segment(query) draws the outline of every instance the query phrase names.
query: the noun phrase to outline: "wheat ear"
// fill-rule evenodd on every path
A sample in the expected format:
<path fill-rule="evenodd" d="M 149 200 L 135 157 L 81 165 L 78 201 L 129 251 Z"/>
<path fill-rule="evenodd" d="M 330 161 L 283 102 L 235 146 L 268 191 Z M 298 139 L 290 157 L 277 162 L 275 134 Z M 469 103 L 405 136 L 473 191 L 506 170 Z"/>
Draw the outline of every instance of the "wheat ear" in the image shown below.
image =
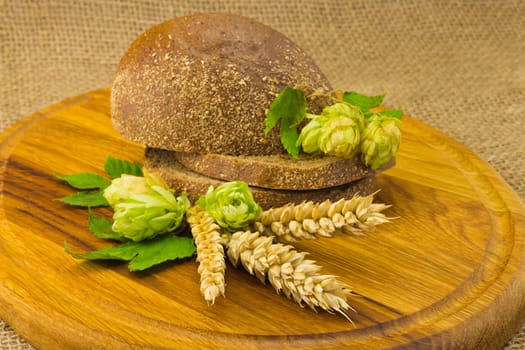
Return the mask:
<path fill-rule="evenodd" d="M 320 274 L 321 267 L 312 260 L 305 259 L 307 253 L 298 251 L 292 246 L 273 242 L 273 237 L 263 236 L 256 232 L 246 231 L 240 231 L 231 235 L 227 245 L 227 254 L 230 261 L 235 267 L 241 263 L 246 270 L 264 283 L 267 279 L 277 292 L 282 293 L 302 306 L 307 305 L 314 310 L 318 307 L 332 313 L 336 312 L 341 314 L 351 321 L 348 315 L 349 310 L 353 310 L 347 302 L 347 297 L 352 294 L 350 288 L 331 275 Z"/>
<path fill-rule="evenodd" d="M 273 208 L 262 212 L 253 225 L 253 229 L 265 235 L 274 235 L 286 241 L 295 241 L 303 239 L 313 239 L 321 237 L 332 237 L 338 232 L 355 235 L 362 235 L 367 232 L 373 232 L 376 226 L 385 223 L 390 222 L 393 218 L 387 216 L 381 212 L 391 206 L 380 203 L 373 203 L 374 194 L 362 197 L 356 194 L 350 200 L 341 199 L 335 203 L 329 200 L 319 203 L 315 203 L 311 201 L 294 204 L 288 204 L 278 208 Z"/>
<path fill-rule="evenodd" d="M 220 228 L 215 222 L 212 216 L 205 211 L 200 206 L 196 205 L 188 210 L 187 215 L 187 220 L 190 225 L 197 251 L 197 260 L 199 263 L 198 272 L 200 275 L 200 291 L 206 301 L 210 304 L 214 304 L 216 297 L 225 294 L 225 278 L 224 278 L 226 266 L 224 253 L 224 249 L 221 243 L 222 238 Z"/>

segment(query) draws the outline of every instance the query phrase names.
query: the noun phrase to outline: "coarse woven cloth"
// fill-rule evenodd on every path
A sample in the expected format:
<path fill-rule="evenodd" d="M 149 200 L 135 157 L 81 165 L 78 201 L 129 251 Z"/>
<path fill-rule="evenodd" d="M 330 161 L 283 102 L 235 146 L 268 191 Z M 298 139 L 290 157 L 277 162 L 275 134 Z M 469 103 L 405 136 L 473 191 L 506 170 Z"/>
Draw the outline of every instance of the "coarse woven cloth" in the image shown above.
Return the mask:
<path fill-rule="evenodd" d="M 172 0 L 125 0 L 60 1 L 0 0 L 0 133 L 25 116 L 62 99 L 111 85 L 118 61 L 133 39 L 146 29 L 167 19 L 196 12 L 230 12 L 252 17 L 286 34 L 310 54 L 324 71 L 334 87 L 371 94 L 387 93 L 385 105 L 402 108 L 405 112 L 463 143 L 498 171 L 524 202 L 525 199 L 525 0 L 393 0 L 389 1 L 355 0 L 284 1 L 280 0 L 194 0 L 190 1 Z M 31 349 L 30 345 L 4 322 L 0 321 L 0 349 Z M 525 326 L 505 345 L 504 349 L 525 349 Z"/>

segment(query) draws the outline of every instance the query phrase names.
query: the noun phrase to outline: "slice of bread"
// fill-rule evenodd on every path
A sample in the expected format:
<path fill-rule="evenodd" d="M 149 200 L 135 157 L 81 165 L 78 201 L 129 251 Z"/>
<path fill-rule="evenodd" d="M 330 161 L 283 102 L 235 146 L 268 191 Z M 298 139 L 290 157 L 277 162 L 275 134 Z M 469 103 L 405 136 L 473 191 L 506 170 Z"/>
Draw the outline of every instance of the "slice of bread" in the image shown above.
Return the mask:
<path fill-rule="evenodd" d="M 303 201 L 310 201 L 319 202 L 329 199 L 334 201 L 343 198 L 350 198 L 356 193 L 363 195 L 368 195 L 378 190 L 375 176 L 370 175 L 358 180 L 347 184 L 323 189 L 311 190 L 277 190 L 253 186 L 250 185 L 255 201 L 265 209 L 281 206 L 287 203 L 299 203 Z M 209 177 L 190 170 L 178 162 L 171 151 L 147 148 L 145 153 L 143 166 L 151 171 L 159 173 L 169 186 L 177 193 L 185 191 L 192 202 L 196 201 L 200 196 L 205 194 L 210 186 L 217 187 L 226 181 Z"/>
<path fill-rule="evenodd" d="M 235 156 L 209 153 L 201 154 L 174 152 L 173 154 L 176 160 L 188 169 L 215 179 L 227 181 L 240 180 L 254 186 L 272 189 L 287 190 L 317 190 L 344 185 L 385 170 L 394 165 L 394 159 L 384 167 L 376 171 L 366 166 L 356 157 L 349 159 L 345 159 L 338 157 L 325 157 L 313 156 L 302 154 L 297 160 L 288 155 L 256 156 Z M 150 154 L 163 151 L 156 149 L 150 149 Z"/>

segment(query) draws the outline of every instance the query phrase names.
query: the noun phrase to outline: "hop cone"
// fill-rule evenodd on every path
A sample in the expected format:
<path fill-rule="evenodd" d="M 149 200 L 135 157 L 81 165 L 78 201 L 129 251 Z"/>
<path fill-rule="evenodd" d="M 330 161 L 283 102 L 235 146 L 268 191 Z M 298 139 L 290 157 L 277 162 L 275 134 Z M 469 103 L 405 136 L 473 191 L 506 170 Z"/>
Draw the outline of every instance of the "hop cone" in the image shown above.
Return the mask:
<path fill-rule="evenodd" d="M 224 253 L 224 249 L 221 243 L 221 237 L 220 228 L 214 221 L 213 217 L 197 205 L 188 210 L 187 220 L 191 228 L 197 250 L 197 260 L 199 263 L 198 272 L 200 276 L 200 290 L 205 300 L 209 303 L 213 304 L 217 296 L 225 294 L 225 271 L 226 267 Z"/>
<path fill-rule="evenodd" d="M 360 128 L 359 124 L 356 120 L 343 116 L 328 118 L 321 128 L 318 141 L 319 143 L 319 149 L 325 154 L 339 157 L 350 158 L 356 155 L 359 150 L 360 138 Z"/>
<path fill-rule="evenodd" d="M 344 103 L 340 102 L 326 107 L 322 110 L 321 116 L 327 119 L 331 119 L 335 118 L 344 117 L 354 120 L 358 126 L 359 131 L 362 132 L 365 124 L 364 117 L 361 111 L 358 107 Z"/>
<path fill-rule="evenodd" d="M 311 120 L 303 127 L 300 133 L 299 137 L 297 141 L 297 146 L 301 146 L 303 151 L 310 154 L 315 154 L 320 152 L 319 143 L 319 137 L 321 133 L 321 129 L 327 118 L 322 117 L 314 115 L 307 115 Z"/>
<path fill-rule="evenodd" d="M 123 174 L 120 178 L 114 179 L 111 184 L 104 192 L 104 196 L 114 209 L 112 229 L 127 238 L 136 242 L 154 237 L 160 234 L 172 231 L 179 227 L 190 204 L 185 192 L 176 198 L 159 175 L 148 173 L 144 168 L 144 177 Z"/>
<path fill-rule="evenodd" d="M 259 215 L 262 209 L 254 200 L 251 192 L 247 184 L 241 181 L 233 181 L 221 185 L 215 189 L 211 187 L 206 195 L 199 197 L 198 204 L 210 214 L 220 226 L 230 231 L 235 231 L 245 227 Z"/>
<path fill-rule="evenodd" d="M 400 122 L 399 119 L 391 117 L 378 115 L 375 115 L 370 118 L 368 123 L 361 136 L 361 145 L 360 145 L 362 161 L 373 169 L 377 169 L 387 164 L 390 159 L 396 154 L 399 148 L 401 136 L 401 133 L 398 127 Z"/>
<path fill-rule="evenodd" d="M 347 302 L 347 297 L 352 294 L 348 287 L 333 276 L 320 274 L 321 267 L 312 260 L 305 259 L 306 253 L 297 251 L 290 245 L 285 245 L 278 243 L 273 243 L 272 238 L 248 231 L 240 231 L 233 234 L 229 240 L 227 254 L 231 263 L 237 266 L 241 263 L 246 270 L 263 282 L 267 279 L 277 292 L 281 292 L 301 306 L 307 305 L 314 310 L 318 307 L 331 313 L 337 312 L 349 319 L 347 312 L 352 309 Z"/>
<path fill-rule="evenodd" d="M 148 185 L 146 177 L 135 176 L 126 174 L 122 174 L 121 177 L 113 179 L 111 185 L 107 187 L 104 191 L 104 196 L 110 205 L 113 207 L 117 204 L 130 198 L 131 195 L 142 194 L 151 194 L 151 190 Z"/>

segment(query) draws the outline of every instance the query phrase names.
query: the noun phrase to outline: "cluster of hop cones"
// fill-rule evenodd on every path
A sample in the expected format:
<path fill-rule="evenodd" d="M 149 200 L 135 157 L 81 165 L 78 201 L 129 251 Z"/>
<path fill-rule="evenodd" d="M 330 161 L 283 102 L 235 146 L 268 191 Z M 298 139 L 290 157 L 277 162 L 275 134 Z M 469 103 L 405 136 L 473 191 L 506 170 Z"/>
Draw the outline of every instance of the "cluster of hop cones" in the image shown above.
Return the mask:
<path fill-rule="evenodd" d="M 263 282 L 268 281 L 278 293 L 282 293 L 302 306 L 306 305 L 313 309 L 320 308 L 332 313 L 337 312 L 349 319 L 348 311 L 353 310 L 346 300 L 352 293 L 350 288 L 334 276 L 321 273 L 321 267 L 314 261 L 306 258 L 307 253 L 299 251 L 287 242 L 324 237 L 332 237 L 338 233 L 356 235 L 372 232 L 377 225 L 389 222 L 392 218 L 385 216 L 384 211 L 389 205 L 373 202 L 374 194 L 367 196 L 356 195 L 351 199 L 334 202 L 328 200 L 321 203 L 305 202 L 296 205 L 292 204 L 263 211 L 247 229 L 234 232 L 227 231 L 217 224 L 212 216 L 198 204 L 188 210 L 187 217 L 197 250 L 198 271 L 200 275 L 200 292 L 209 304 L 213 304 L 218 296 L 225 294 L 225 281 L 226 257 L 236 267 L 241 265 L 250 273 Z"/>

